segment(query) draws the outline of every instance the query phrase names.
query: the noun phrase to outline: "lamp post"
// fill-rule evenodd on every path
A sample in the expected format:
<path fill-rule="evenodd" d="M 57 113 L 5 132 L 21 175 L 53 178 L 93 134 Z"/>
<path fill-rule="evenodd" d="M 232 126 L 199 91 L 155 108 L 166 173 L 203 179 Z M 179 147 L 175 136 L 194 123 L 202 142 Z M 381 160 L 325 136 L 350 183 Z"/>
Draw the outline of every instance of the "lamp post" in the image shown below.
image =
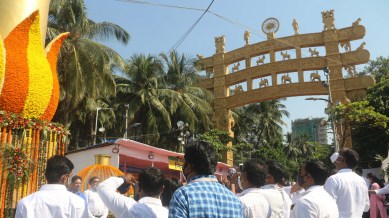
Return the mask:
<path fill-rule="evenodd" d="M 125 111 L 126 109 L 125 114 L 125 131 L 124 136 L 123 138 L 127 139 L 128 137 L 128 114 L 129 104 L 126 104 L 125 107 L 126 108 Z"/>
<path fill-rule="evenodd" d="M 188 123 L 184 123 L 183 121 L 178 121 L 177 124 L 178 129 L 180 132 L 180 134 L 178 138 L 178 141 L 180 141 L 180 152 L 183 152 L 184 149 L 183 149 L 187 141 L 187 139 L 190 135 L 190 132 L 187 130 L 189 126 Z"/>
<path fill-rule="evenodd" d="M 97 133 L 98 121 L 99 110 L 111 109 L 113 108 L 103 108 L 97 107 L 96 110 L 96 115 L 95 124 L 94 133 L 93 144 L 96 144 Z"/>
<path fill-rule="evenodd" d="M 333 132 L 333 138 L 336 152 L 339 151 L 339 147 L 337 137 L 336 126 L 334 122 L 334 113 L 332 109 L 333 105 L 332 101 L 324 98 L 320 98 L 311 97 L 304 99 L 307 100 L 311 100 L 315 101 L 319 100 L 328 102 L 330 106 L 330 119 L 331 125 Z"/>

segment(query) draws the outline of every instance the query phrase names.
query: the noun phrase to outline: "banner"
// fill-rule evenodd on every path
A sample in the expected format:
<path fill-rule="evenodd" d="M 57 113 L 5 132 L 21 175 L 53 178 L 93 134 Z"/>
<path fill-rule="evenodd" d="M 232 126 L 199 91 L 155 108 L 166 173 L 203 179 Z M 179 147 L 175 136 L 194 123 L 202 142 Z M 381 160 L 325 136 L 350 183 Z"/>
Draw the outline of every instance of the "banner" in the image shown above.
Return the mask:
<path fill-rule="evenodd" d="M 174 157 L 172 156 L 168 156 L 168 161 L 169 169 L 181 171 L 182 170 L 183 162 L 183 158 Z"/>

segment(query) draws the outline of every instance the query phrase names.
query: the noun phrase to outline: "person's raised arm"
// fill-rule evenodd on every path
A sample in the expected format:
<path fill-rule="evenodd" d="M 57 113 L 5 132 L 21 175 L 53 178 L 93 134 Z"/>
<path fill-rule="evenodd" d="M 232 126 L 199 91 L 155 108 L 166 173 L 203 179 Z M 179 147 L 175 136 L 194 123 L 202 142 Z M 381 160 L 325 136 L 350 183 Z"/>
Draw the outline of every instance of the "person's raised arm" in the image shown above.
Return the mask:
<path fill-rule="evenodd" d="M 120 194 L 117 192 L 117 188 L 125 182 L 132 184 L 136 179 L 130 174 L 128 174 L 123 177 L 125 178 L 115 177 L 111 177 L 107 179 L 101 183 L 97 186 L 97 190 L 101 199 L 111 212 L 117 217 L 122 217 L 130 208 L 136 204 L 136 201 L 133 199 Z"/>

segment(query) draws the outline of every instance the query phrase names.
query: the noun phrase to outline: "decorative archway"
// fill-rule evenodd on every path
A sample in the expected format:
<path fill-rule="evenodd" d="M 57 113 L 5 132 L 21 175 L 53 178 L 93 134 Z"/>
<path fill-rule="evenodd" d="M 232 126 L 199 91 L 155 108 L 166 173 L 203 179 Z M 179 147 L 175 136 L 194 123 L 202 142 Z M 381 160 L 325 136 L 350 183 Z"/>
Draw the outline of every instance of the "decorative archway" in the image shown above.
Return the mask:
<path fill-rule="evenodd" d="M 230 109 L 256 102 L 295 96 L 320 95 L 329 95 L 332 104 L 343 103 L 348 99 L 353 100 L 365 96 L 367 88 L 374 84 L 374 78 L 370 76 L 356 76 L 355 65 L 369 62 L 370 54 L 364 47 L 366 43 L 364 42 L 356 49 L 352 51 L 350 41 L 361 39 L 365 36 L 365 28 L 360 23 L 360 18 L 353 22 L 352 26 L 336 30 L 334 23 L 334 10 L 321 12 L 324 28 L 322 32 L 304 34 L 300 34 L 298 30 L 298 24 L 295 19 L 292 24 L 295 34 L 291 36 L 276 38 L 276 34 L 279 24 L 277 19 L 271 18 L 265 21 L 262 28 L 267 36 L 267 40 L 253 44 L 249 43 L 250 32 L 246 31 L 244 35 L 245 46 L 225 53 L 225 36 L 215 37 L 216 53 L 210 57 L 205 57 L 198 55 L 199 63 L 206 71 L 206 78 L 199 80 L 199 86 L 213 91 L 215 96 L 214 105 L 215 116 L 214 121 L 217 129 L 229 131 L 233 138 L 232 128 L 234 124 Z M 320 77 L 320 73 L 325 67 L 330 72 L 327 76 L 329 86 L 323 86 Z M 232 164 L 233 159 L 231 151 L 225 155 L 224 160 L 228 164 Z M 310 57 L 302 57 L 302 49 L 310 52 Z M 326 52 L 323 56 L 315 49 L 320 46 Z M 351 147 L 351 138 L 348 137 L 344 146 Z M 308 70 L 311 78 L 305 82 L 304 75 Z M 342 69 L 348 72 L 347 78 L 343 77 Z M 289 74 L 297 74 L 297 79 L 288 75 Z M 257 89 L 254 84 L 255 80 L 259 80 Z M 294 50 L 296 57 L 290 57 Z M 344 52 L 340 53 L 340 47 L 344 48 Z M 252 61 L 256 62 L 256 66 L 252 66 Z M 266 56 L 270 62 L 265 63 Z M 242 88 L 242 84 L 244 84 L 247 89 Z M 233 90 L 229 89 L 235 86 Z"/>

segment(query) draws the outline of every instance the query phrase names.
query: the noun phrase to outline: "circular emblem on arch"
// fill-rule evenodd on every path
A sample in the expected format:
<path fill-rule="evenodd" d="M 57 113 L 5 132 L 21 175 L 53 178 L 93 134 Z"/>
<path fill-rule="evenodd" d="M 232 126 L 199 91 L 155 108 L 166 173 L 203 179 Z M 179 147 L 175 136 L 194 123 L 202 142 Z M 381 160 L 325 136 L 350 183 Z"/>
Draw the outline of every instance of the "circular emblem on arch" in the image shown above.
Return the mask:
<path fill-rule="evenodd" d="M 273 18 L 267 18 L 262 24 L 262 30 L 265 34 L 276 33 L 278 31 L 280 24 L 278 20 L 279 19 Z"/>

